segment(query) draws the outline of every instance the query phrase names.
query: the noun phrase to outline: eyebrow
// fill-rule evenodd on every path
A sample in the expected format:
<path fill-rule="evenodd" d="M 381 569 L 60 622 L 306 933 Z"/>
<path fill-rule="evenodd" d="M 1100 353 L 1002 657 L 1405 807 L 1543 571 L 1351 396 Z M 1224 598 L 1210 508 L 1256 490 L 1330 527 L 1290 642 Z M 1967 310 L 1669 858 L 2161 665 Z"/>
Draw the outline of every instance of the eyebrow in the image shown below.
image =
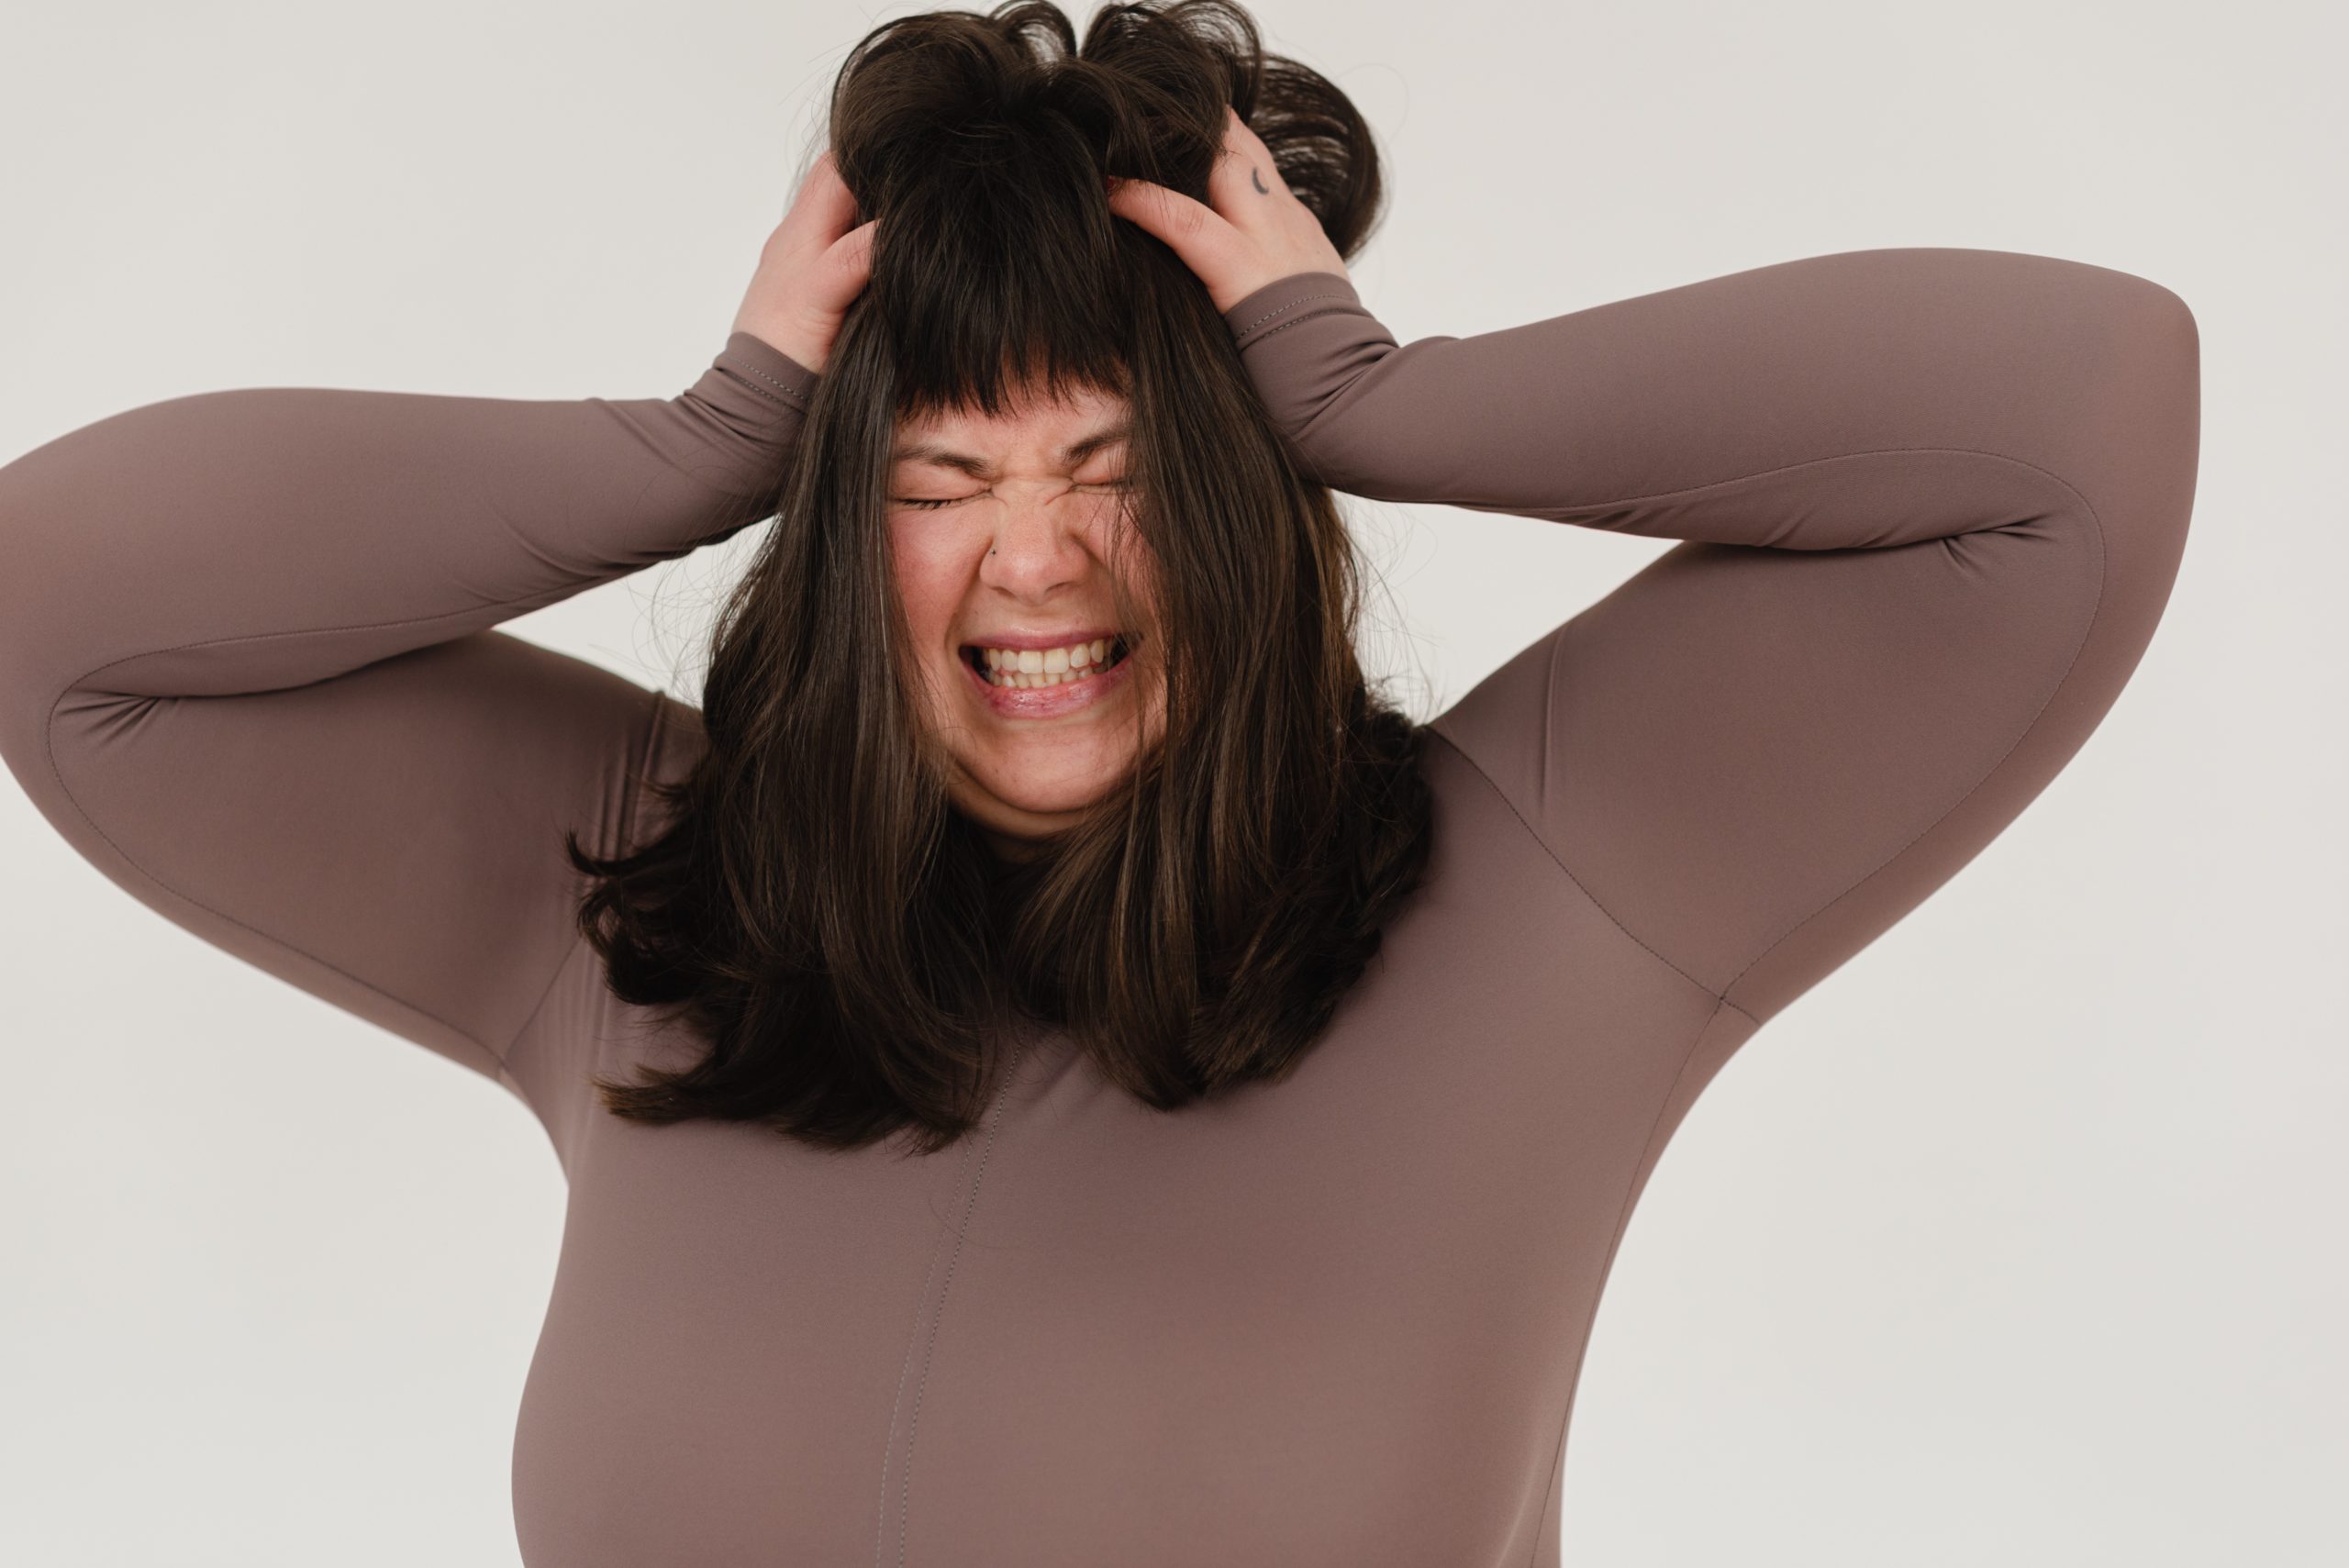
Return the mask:
<path fill-rule="evenodd" d="M 893 462 L 921 462 L 955 470 L 982 480 L 996 477 L 995 468 L 985 460 L 934 444 L 924 442 L 897 447 L 891 454 Z M 1063 462 L 1074 466 L 1098 450 L 1132 435 L 1132 422 L 1129 419 L 1097 430 L 1062 448 L 1058 455 Z"/>

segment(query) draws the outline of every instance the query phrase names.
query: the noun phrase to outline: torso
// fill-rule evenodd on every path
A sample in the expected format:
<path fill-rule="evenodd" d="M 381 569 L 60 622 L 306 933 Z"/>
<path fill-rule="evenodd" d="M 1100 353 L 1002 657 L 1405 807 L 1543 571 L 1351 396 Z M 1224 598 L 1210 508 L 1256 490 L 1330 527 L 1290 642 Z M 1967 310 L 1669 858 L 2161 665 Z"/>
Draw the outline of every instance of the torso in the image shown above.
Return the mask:
<path fill-rule="evenodd" d="M 1636 1195 L 1690 1098 L 1752 1027 L 1626 933 L 1587 898 L 1458 751 L 1430 741 L 1438 836 L 1429 880 L 1295 1075 L 1168 1115 L 1108 1088 L 1060 1034 L 1029 1038 L 978 1134 L 933 1157 L 901 1157 L 891 1145 L 833 1155 L 736 1123 L 642 1127 L 593 1109 L 559 1134 L 572 1190 L 561 1264 L 521 1412 L 514 1466 L 518 1526 L 528 1562 L 583 1568 L 671 1560 L 713 1568 L 779 1562 L 980 1565 L 1553 1564 L 1564 1425 L 1604 1279 Z M 691 1050 L 609 997 L 584 953 L 519 1051 L 596 1049 L 601 1071 L 645 1054 L 674 1065 Z"/>

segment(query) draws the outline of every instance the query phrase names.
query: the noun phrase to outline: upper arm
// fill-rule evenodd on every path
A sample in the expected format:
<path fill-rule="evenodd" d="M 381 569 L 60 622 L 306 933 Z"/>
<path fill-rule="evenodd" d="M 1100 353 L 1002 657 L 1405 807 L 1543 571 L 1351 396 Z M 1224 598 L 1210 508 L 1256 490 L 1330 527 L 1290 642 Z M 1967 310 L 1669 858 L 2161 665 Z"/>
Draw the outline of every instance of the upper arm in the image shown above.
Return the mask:
<path fill-rule="evenodd" d="M 603 669 L 494 629 L 421 647 L 307 685 L 252 694 L 169 697 L 109 693 L 109 678 L 139 684 L 121 667 L 93 672 L 41 714 L 9 714 L 6 723 L 41 726 L 40 736 L 11 736 L 5 751 L 35 804 L 78 851 L 134 896 L 205 940 L 296 986 L 509 1086 L 537 1106 L 540 1087 L 507 1076 L 506 1052 L 579 940 L 573 916 L 584 884 L 563 855 L 562 830 L 575 828 L 584 847 L 606 853 L 617 843 L 651 737 L 656 695 Z"/>
<path fill-rule="evenodd" d="M 1785 549 L 1720 542 L 1682 542 L 1491 674 L 1434 725 L 1491 777 L 1549 851 L 1632 937 L 1759 1023 L 1857 953 L 1968 862 L 2050 783 L 2108 712 L 2146 647 L 2177 572 L 2192 495 L 2199 417 L 2194 322 L 2173 295 L 2152 288 L 2125 366 L 2029 460 L 1945 447 L 1857 451 L 1803 463 L 1806 504 L 1854 514 L 1879 508 L 1886 538 L 1932 498 L 1961 494 L 1995 526 L 1875 548 Z M 1786 512 L 1786 473 L 1772 469 L 1702 485 L 1673 499 L 1717 532 L 1765 534 Z"/>
<path fill-rule="evenodd" d="M 566 828 L 598 853 L 615 849 L 663 706 L 654 692 L 495 628 L 507 620 L 736 533 L 762 515 L 790 460 L 815 376 L 767 344 L 738 331 L 693 386 L 674 398 L 537 400 L 300 387 L 227 389 L 140 405 L 70 431 L 0 466 L 0 753 L 38 808 L 94 866 L 157 911 L 224 951 L 514 1089 L 546 1118 L 552 1095 L 576 1094 L 579 1051 L 510 1048 L 584 943 L 575 922 L 584 880 L 563 853 Z"/>

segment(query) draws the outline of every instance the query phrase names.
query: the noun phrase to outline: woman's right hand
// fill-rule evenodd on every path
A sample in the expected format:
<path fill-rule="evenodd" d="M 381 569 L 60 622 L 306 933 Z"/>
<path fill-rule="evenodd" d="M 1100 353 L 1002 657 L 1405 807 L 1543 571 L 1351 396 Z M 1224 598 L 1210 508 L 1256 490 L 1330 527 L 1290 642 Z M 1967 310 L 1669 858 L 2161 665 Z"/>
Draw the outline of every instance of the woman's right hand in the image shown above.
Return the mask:
<path fill-rule="evenodd" d="M 845 313 L 868 279 L 875 220 L 856 225 L 856 205 L 827 149 L 818 159 L 783 219 L 765 242 L 757 270 L 731 328 L 755 336 L 811 371 L 820 373 Z"/>

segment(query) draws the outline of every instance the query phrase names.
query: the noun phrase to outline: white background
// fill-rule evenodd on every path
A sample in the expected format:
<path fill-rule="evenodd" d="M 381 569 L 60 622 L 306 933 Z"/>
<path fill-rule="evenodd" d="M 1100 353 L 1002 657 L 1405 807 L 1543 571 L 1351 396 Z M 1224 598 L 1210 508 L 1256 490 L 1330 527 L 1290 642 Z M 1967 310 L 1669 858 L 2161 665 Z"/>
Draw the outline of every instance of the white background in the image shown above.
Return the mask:
<path fill-rule="evenodd" d="M 1713 1082 L 1656 1171 L 1617 1260 L 1581 1385 L 1564 1495 L 1565 1561 L 1578 1565 L 2337 1564 L 2349 1560 L 2349 1028 L 2343 1028 L 2343 429 L 2342 28 L 2332 8 L 2129 3 L 1443 5 L 1264 0 L 1267 41 L 1331 74 L 1378 128 L 1395 195 L 1387 226 L 1353 269 L 1364 299 L 1399 338 L 1480 332 L 1779 260 L 1874 246 L 1954 245 L 2040 252 L 2139 272 L 2180 293 L 2200 322 L 2205 417 L 2199 495 L 2182 576 L 2145 662 L 2086 750 L 2013 828 L 1904 923 L 1778 1018 Z M 198 943 L 80 862 L 9 783 L 0 797 L 0 1560 L 25 1564 L 514 1564 L 507 1471 L 514 1415 L 552 1274 L 565 1193 L 544 1135 L 507 1092 Z M 12 6 L 0 28 L 0 461 L 116 410 L 195 390 L 295 384 L 550 397 L 671 395 L 707 365 L 805 160 L 841 56 L 874 23 L 919 7 L 819 4 L 324 4 Z M 1422 717 L 1665 547 L 1534 520 L 1347 501 L 1393 595 L 1373 657 L 1414 677 Z M 707 551 L 509 624 L 524 635 L 691 696 L 723 552 Z"/>

